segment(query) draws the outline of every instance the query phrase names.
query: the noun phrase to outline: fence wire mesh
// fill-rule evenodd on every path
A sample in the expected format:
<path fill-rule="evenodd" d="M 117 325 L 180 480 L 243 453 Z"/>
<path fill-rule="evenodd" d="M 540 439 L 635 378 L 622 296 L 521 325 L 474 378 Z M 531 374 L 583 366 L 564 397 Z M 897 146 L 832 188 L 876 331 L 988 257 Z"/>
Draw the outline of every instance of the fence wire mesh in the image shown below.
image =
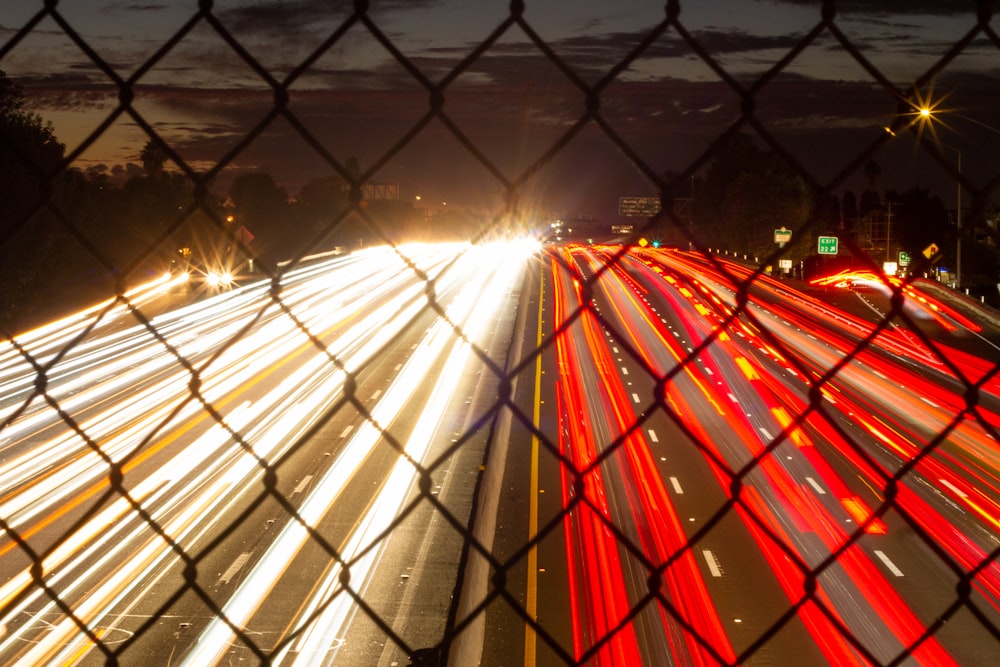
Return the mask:
<path fill-rule="evenodd" d="M 47 661 L 146 664 L 144 640 L 169 625 L 178 644 L 195 643 L 173 611 L 191 597 L 232 636 L 243 658 L 269 664 L 289 659 L 334 606 L 347 604 L 366 627 L 414 664 L 466 664 L 460 642 L 491 614 L 518 621 L 554 664 L 620 664 L 623 637 L 648 627 L 650 610 L 663 617 L 704 664 L 768 664 L 795 661 L 768 653 L 767 645 L 805 617 L 819 618 L 856 662 L 875 664 L 925 663 L 943 628 L 957 618 L 993 639 L 992 656 L 1000 654 L 996 589 L 989 591 L 1000 553 L 995 495 L 980 507 L 991 546 L 970 546 L 962 559 L 929 531 L 907 489 L 936 465 L 948 440 L 971 423 L 982 432 L 983 488 L 995 480 L 998 431 L 993 409 L 1000 364 L 995 355 L 978 376 L 922 328 L 907 306 L 919 274 L 933 269 L 933 253 L 916 257 L 910 277 L 880 284 L 889 293 L 888 308 L 845 355 L 820 369 L 803 357 L 757 308 L 753 296 L 771 284 L 770 271 L 828 229 L 818 207 L 812 209 L 789 244 L 769 244 L 755 261 L 722 253 L 690 226 L 697 181 L 742 133 L 770 151 L 817 203 L 835 195 L 900 135 L 914 135 L 916 149 L 937 163 L 959 189 L 962 239 L 995 246 L 998 232 L 989 222 L 1000 173 L 984 184 L 971 181 L 941 141 L 918 131 L 928 89 L 973 44 L 1000 53 L 990 2 L 969 3 L 968 28 L 919 78 L 900 88 L 838 22 L 848 2 L 797 3 L 812 10 L 811 26 L 771 64 L 753 77 L 733 73 L 705 36 L 688 30 L 680 0 L 668 1 L 640 38 L 600 72 L 586 71 L 537 32 L 523 2 L 511 2 L 489 34 L 438 76 L 399 46 L 395 29 L 380 23 L 374 4 L 358 0 L 311 53 L 278 71 L 254 48 L 243 44 L 231 16 L 210 0 L 192 4 L 189 18 L 125 78 L 111 55 L 97 48 L 58 2 L 41 2 L 18 26 L 7 26 L 0 45 L 0 67 L 40 31 L 69 40 L 105 78 L 114 107 L 67 153 L 37 152 L 21 140 L 31 115 L 3 126 L 4 178 L 17 200 L 3 215 L 5 374 L 9 374 L 0 439 L 4 471 L 1 557 L 12 566 L 3 575 L 0 617 L 10 662 L 31 660 L 45 633 L 9 648 L 24 624 L 71 625 Z M 579 284 L 579 302 L 538 321 L 538 346 L 484 347 L 442 296 L 466 249 L 431 269 L 369 198 L 381 172 L 433 126 L 448 135 L 491 180 L 503 200 L 473 231 L 477 243 L 504 235 L 521 215 L 535 181 L 585 133 L 598 133 L 640 176 L 661 205 L 620 243 L 586 251 L 547 244 L 520 293 L 519 327 L 524 327 L 531 290 L 544 282 L 541 299 L 549 305 L 565 280 Z M 900 326 L 954 379 L 962 403 L 929 438 L 912 433 L 918 444 L 886 468 L 830 408 L 838 380 Z M 420 306 L 386 339 L 362 365 L 355 365 L 290 298 L 290 278 L 331 247 L 331 239 L 358 234 L 392 249 L 392 259 L 421 292 Z M 413 473 L 415 492 L 383 530 L 351 554 L 304 504 L 291 463 L 345 413 L 359 416 Z M 761 503 L 750 481 L 819 421 L 874 473 L 876 502 L 824 559 L 807 562 Z M 627 457 L 654 419 L 664 417 L 677 428 L 679 441 L 709 462 L 727 496 L 685 541 L 661 553 L 612 518 L 592 488 L 612 459 Z M 204 383 L 215 362 L 236 351 L 274 311 L 290 325 L 280 334 L 305 341 L 322 355 L 324 371 L 342 374 L 343 389 L 302 432 L 285 432 L 286 447 L 271 452 Z M 451 440 L 421 459 L 408 450 L 408 430 L 384 423 L 359 388 L 383 365 L 396 363 L 396 345 L 440 321 L 454 337 L 470 342 L 495 397 L 453 430 Z M 716 447 L 710 432 L 693 427 L 673 393 L 730 337 L 750 331 L 805 384 L 806 402 L 751 457 L 735 467 Z M 211 32 L 243 66 L 256 92 L 270 96 L 270 107 L 213 164 L 192 164 L 144 109 L 144 87 L 197 30 Z M 279 125 L 291 141 L 302 142 L 346 194 L 340 206 L 279 258 L 258 253 L 251 237 L 232 224 L 212 189 L 259 139 Z M 878 98 L 897 113 L 867 145 L 845 156 L 831 175 L 819 176 L 760 116 L 804 52 L 819 45 L 862 68 Z M 823 584 L 889 516 L 936 557 L 953 582 L 954 596 L 937 614 L 903 633 L 911 639 L 886 656 L 839 611 L 837 594 Z M 388 53 L 406 87 L 421 91 L 427 103 L 364 171 L 296 110 L 297 91 L 346 40 L 360 37 Z M 615 85 L 639 60 L 655 56 L 666 38 L 712 76 L 737 109 L 731 122 L 684 167 L 665 174 L 629 136 L 628 119 L 615 114 Z M 614 276 L 636 275 L 636 262 L 666 270 L 644 239 L 672 237 L 735 295 L 731 307 L 720 309 L 715 328 L 667 369 L 655 367 L 623 321 L 610 315 L 602 291 Z M 701 558 L 707 538 L 724 524 L 739 519 L 788 569 L 794 590 L 766 629 L 734 648 L 719 642 L 666 585 L 685 559 Z M 523 589 L 523 570 L 544 544 L 561 539 L 566 524 L 591 519 L 647 583 L 621 614 L 576 647 L 537 616 Z M 179 237 L 222 240 L 228 254 L 253 265 L 266 286 L 260 299 L 213 345 L 210 358 L 195 360 L 135 286 L 154 262 L 174 258 Z M 297 530 L 328 569 L 341 571 L 330 591 L 278 640 L 253 632 L 217 589 L 236 573 L 218 573 L 217 553 L 234 539 L 250 546 L 262 513 Z M 484 149 L 461 121 L 457 90 L 516 36 L 560 78 L 558 130 L 533 159 L 513 172 Z M 107 435 L 59 383 L 69 366 L 86 368 L 92 339 L 117 332 L 105 327 L 123 312 L 156 342 L 169 367 L 182 370 L 185 397 L 142 407 L 158 417 L 145 431 L 129 433 L 126 449 L 110 449 Z M 210 419 L 220 438 L 235 443 L 256 475 L 241 504 L 216 510 L 225 527 L 196 541 L 160 510 L 169 501 L 139 482 L 138 470 L 161 449 L 169 431 L 194 413 Z M 567 443 L 589 435 L 574 420 L 568 389 L 549 395 L 564 416 L 541 422 L 518 393 L 535 379 L 536 364 L 570 359 L 574 327 L 597 331 L 641 370 L 649 390 L 621 433 L 591 432 L 599 443 L 592 457 L 577 457 Z M 114 126 L 125 121 L 142 129 L 151 168 L 167 163 L 175 189 L 167 200 L 148 199 L 148 207 L 171 207 L 159 226 L 146 230 L 139 252 L 123 252 L 121 239 L 103 235 L 91 211 L 71 195 L 85 176 L 72 168 Z M 435 635 L 415 638 L 382 614 L 388 607 L 350 574 L 396 533 L 440 522 L 459 546 L 454 571 L 440 573 L 455 590 Z M 83 592 L 59 575 L 59 566 L 97 533 L 96 521 L 137 519 L 157 553 L 130 553 L 127 561 L 162 559 L 151 612 L 120 633 L 93 621 L 92 598 L 116 595 L 113 572 Z M 529 532 L 505 535 L 502 548 L 482 532 L 485 478 L 499 451 L 521 459 L 510 431 L 537 442 L 541 455 L 561 467 L 566 485 L 565 503 Z M 26 458 L 16 446 L 40 409 L 57 416 L 76 452 L 98 471 L 79 507 L 56 507 L 36 516 L 47 481 L 61 484 L 69 462 L 47 463 L 43 451 Z M 56 291 L 40 291 L 39 256 L 67 249 L 104 303 L 50 329 L 20 333 L 30 320 L 17 307 L 55 297 Z M 454 505 L 439 498 L 441 479 L 468 449 L 483 463 L 467 503 Z M 881 272 L 881 260 L 859 238 L 843 240 L 868 270 Z M 286 13 L 308 11 L 310 2 L 271 6 L 276 25 Z M 35 619 L 24 601 L 38 594 L 49 615 Z M 467 582 L 484 563 L 490 584 L 478 590 Z M 46 342 L 60 331 L 74 332 L 58 347 Z M 247 545 L 235 555 L 254 560 L 260 555 Z M 270 361 L 261 349 L 257 362 L 263 375 Z M 209 494 L 208 483 L 190 494 Z"/>

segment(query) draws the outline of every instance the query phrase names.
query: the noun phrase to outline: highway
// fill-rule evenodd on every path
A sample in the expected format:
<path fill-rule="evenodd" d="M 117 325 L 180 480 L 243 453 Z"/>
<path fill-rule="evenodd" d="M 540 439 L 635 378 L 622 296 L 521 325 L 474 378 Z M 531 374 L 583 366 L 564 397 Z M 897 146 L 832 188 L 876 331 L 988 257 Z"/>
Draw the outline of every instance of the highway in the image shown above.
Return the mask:
<path fill-rule="evenodd" d="M 120 664 L 204 664 L 266 656 L 274 663 L 334 660 L 342 646 L 346 663 L 372 664 L 372 646 L 344 640 L 360 612 L 347 591 L 373 595 L 371 613 L 389 618 L 400 599 L 375 572 L 392 568 L 394 585 L 407 580 L 434 516 L 419 490 L 465 521 L 485 439 L 478 433 L 465 437 L 470 395 L 496 396 L 473 349 L 501 357 L 513 326 L 503 320 L 512 310 L 526 253 L 508 244 L 377 249 L 307 265 L 287 275 L 279 290 L 259 283 L 166 312 L 142 327 L 124 308 L 111 305 L 21 337 L 3 352 L 2 510 L 4 524 L 1 661 L 5 664 L 104 664 L 106 652 L 120 651 Z M 418 570 L 407 584 L 436 615 L 399 631 L 401 641 L 420 642 L 442 633 L 457 563 L 441 562 L 453 579 L 443 582 Z M 161 295 L 153 288 L 130 297 L 135 308 Z"/>
<path fill-rule="evenodd" d="M 552 253 L 538 301 L 549 346 L 539 361 L 544 368 L 541 402 L 556 406 L 557 425 L 549 412 L 534 472 L 518 467 L 509 480 L 538 479 L 516 490 L 538 498 L 538 518 L 522 528 L 537 539 L 535 572 L 523 572 L 525 609 L 539 622 L 519 641 L 510 641 L 521 618 L 505 608 L 494 611 L 483 664 L 786 664 L 792 654 L 796 664 L 991 664 L 998 648 L 1000 497 L 998 482 L 996 346 L 983 338 L 981 358 L 948 346 L 948 336 L 982 336 L 976 323 L 911 289 L 904 317 L 886 328 L 765 276 L 756 276 L 742 308 L 738 293 L 751 271 L 740 265 L 687 253 L 635 249 L 618 259 L 619 248 L 575 248 Z M 509 582 L 528 566 L 514 539 L 501 550 Z M 982 385 L 971 410 L 959 376 Z M 937 326 L 935 340 L 919 332 L 925 319 Z M 879 297 L 858 294 L 874 309 Z"/>
<path fill-rule="evenodd" d="M 733 262 L 673 250 L 506 242 L 379 248 L 306 262 L 281 277 L 190 301 L 176 275 L 139 288 L 124 302 L 103 304 L 0 345 L 0 664 L 249 664 L 433 665 L 446 654 L 453 665 L 698 665 L 861 664 L 986 665 L 1000 650 L 1000 348 L 980 324 L 912 285 L 888 326 L 875 324 L 894 307 L 879 280 L 857 275 L 804 291 Z"/>

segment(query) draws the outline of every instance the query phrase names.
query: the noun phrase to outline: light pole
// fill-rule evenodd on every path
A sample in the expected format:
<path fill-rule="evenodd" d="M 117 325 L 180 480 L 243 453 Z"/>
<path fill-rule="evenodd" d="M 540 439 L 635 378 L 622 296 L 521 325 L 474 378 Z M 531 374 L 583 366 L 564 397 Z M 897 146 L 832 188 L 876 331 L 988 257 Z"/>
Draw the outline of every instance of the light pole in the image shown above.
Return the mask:
<path fill-rule="evenodd" d="M 961 150 L 955 147 L 949 147 L 956 151 L 957 157 L 957 171 L 959 178 L 957 182 L 956 209 L 956 233 L 957 237 L 956 246 L 956 281 L 955 286 L 956 290 L 961 290 L 961 248 L 962 240 L 961 236 L 962 222 L 962 205 L 961 201 L 962 197 L 962 186 L 961 182 L 962 162 L 962 155 Z"/>
<path fill-rule="evenodd" d="M 961 249 L 962 209 L 962 185 L 961 181 L 962 167 L 962 154 L 960 148 L 944 143 L 934 136 L 931 140 L 939 146 L 955 151 L 957 156 L 956 169 L 958 176 L 956 187 L 956 259 L 955 290 L 961 290 Z M 932 109 L 928 107 L 923 107 L 919 109 L 920 118 L 932 121 Z M 970 118 L 975 123 L 984 125 Z M 960 114 L 952 114 L 965 118 Z"/>

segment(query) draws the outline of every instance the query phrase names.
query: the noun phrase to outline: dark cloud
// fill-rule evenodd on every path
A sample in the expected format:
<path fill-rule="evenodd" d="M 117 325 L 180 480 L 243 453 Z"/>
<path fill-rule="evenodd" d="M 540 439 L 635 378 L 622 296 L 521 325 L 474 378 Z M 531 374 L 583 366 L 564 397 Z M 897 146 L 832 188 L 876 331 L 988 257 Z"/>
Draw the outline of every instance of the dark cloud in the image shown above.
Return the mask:
<path fill-rule="evenodd" d="M 102 8 L 103 13 L 112 14 L 121 11 L 137 12 L 156 11 L 163 11 L 171 8 L 169 5 L 157 3 L 112 3 Z"/>
<path fill-rule="evenodd" d="M 293 0 L 264 2 L 215 11 L 216 15 L 227 28 L 240 33 L 256 33 L 264 35 L 293 35 L 303 30 L 311 32 L 317 28 L 317 23 L 331 23 L 337 19 L 344 20 L 353 10 L 353 2 L 321 2 L 314 0 Z"/>
<path fill-rule="evenodd" d="M 975 14 L 977 9 L 976 4 L 973 0 L 879 0 L 875 3 L 871 0 L 837 0 L 836 5 L 838 16 L 859 14 L 881 16 L 918 15 L 941 16 L 950 16 L 966 14 Z M 783 4 L 812 7 L 816 8 L 819 3 L 815 0 L 771 0 L 777 4 Z"/>
<path fill-rule="evenodd" d="M 311 33 L 321 29 L 325 30 L 344 21 L 354 13 L 354 0 L 269 0 L 263 2 L 216 11 L 216 15 L 229 28 L 240 33 L 255 33 L 266 36 L 293 36 L 304 31 Z M 405 10 L 410 11 L 439 5 L 437 0 L 375 0 L 369 4 L 368 16 Z"/>
<path fill-rule="evenodd" d="M 586 36 L 576 36 L 552 41 L 548 43 L 557 56 L 568 64 L 585 81 L 591 82 L 607 73 L 624 60 L 634 47 L 644 39 L 647 33 L 637 32 L 617 32 Z M 530 41 L 497 43 L 471 65 L 469 71 L 487 75 L 491 84 L 510 83 L 522 86 L 525 78 L 551 78 L 548 73 L 556 68 L 541 50 Z M 692 35 L 705 50 L 715 56 L 764 52 L 770 50 L 788 51 L 796 46 L 801 37 L 797 35 L 762 36 L 741 32 L 708 29 L 693 32 Z M 642 51 L 637 62 L 640 66 L 649 60 L 682 58 L 695 55 L 692 47 L 669 30 L 664 36 L 650 44 Z M 425 57 L 416 59 L 423 71 L 444 71 L 446 65 L 456 63 L 475 48 L 475 43 L 459 47 L 433 47 L 425 50 Z"/>

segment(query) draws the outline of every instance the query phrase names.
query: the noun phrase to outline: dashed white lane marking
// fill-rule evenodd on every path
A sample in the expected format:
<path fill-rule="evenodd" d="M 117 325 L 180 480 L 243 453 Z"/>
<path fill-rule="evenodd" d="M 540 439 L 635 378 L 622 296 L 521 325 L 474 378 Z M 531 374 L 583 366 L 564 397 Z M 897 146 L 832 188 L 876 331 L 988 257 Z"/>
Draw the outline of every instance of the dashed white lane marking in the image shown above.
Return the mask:
<path fill-rule="evenodd" d="M 301 493 L 305 490 L 313 477 L 312 475 L 306 475 L 293 491 L 293 495 Z"/>
<path fill-rule="evenodd" d="M 621 368 L 622 374 L 627 376 L 629 373 L 628 374 L 628 370 L 625 366 Z"/>
<path fill-rule="evenodd" d="M 927 398 L 923 396 L 919 396 L 920 400 L 935 408 L 940 408 L 940 406 L 934 402 Z"/>
<path fill-rule="evenodd" d="M 772 441 L 773 441 L 773 437 L 766 428 L 762 427 L 759 427 L 759 431 L 764 435 L 767 440 Z"/>
<path fill-rule="evenodd" d="M 374 401 L 378 399 L 382 392 L 382 391 L 383 390 L 379 389 L 374 392 L 374 393 L 371 398 L 371 401 Z"/>
<path fill-rule="evenodd" d="M 684 492 L 681 486 L 677 477 L 671 476 L 669 479 L 674 490 L 678 495 L 683 495 Z"/>
<path fill-rule="evenodd" d="M 638 404 L 640 401 L 641 400 L 638 394 L 637 393 L 633 393 L 632 396 L 634 402 Z"/>
<path fill-rule="evenodd" d="M 812 477 L 805 477 L 806 481 L 812 486 L 817 493 L 823 495 L 827 493 L 824 488 L 817 483 Z"/>
<path fill-rule="evenodd" d="M 648 433 L 650 439 L 652 443 L 657 443 L 659 442 L 658 437 L 656 433 L 653 429 L 648 429 L 647 433 Z"/>
<path fill-rule="evenodd" d="M 722 577 L 722 572 L 717 559 L 711 550 L 705 549 L 702 553 L 711 575 L 715 578 Z"/>
<path fill-rule="evenodd" d="M 252 552 L 244 552 L 234 560 L 230 566 L 220 577 L 216 585 L 225 585 L 232 579 L 247 562 Z"/>
<path fill-rule="evenodd" d="M 903 577 L 904 573 L 891 561 L 887 555 L 880 550 L 874 550 L 874 554 L 878 557 L 890 572 L 897 577 Z"/>
<path fill-rule="evenodd" d="M 340 436 L 340 438 L 345 438 L 353 429 L 353 425 L 348 425 L 342 432 Z"/>
<path fill-rule="evenodd" d="M 959 489 L 948 481 L 944 479 L 939 479 L 939 482 L 961 498 L 968 498 L 967 494 Z"/>

